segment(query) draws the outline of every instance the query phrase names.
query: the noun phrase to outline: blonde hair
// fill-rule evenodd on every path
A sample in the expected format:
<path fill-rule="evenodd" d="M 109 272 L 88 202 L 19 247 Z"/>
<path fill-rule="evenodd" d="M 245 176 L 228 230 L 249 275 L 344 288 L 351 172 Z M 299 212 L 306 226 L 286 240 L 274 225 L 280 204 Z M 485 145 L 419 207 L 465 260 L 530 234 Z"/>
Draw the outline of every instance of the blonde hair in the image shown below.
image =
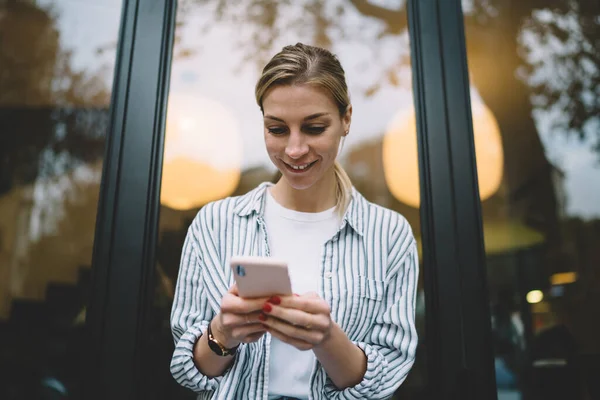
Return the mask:
<path fill-rule="evenodd" d="M 270 60 L 264 68 L 255 88 L 255 95 L 257 103 L 263 112 L 263 103 L 264 97 L 268 90 L 276 86 L 282 86 L 308 84 L 316 86 L 329 92 L 337 106 L 341 118 L 345 116 L 350 105 L 350 97 L 345 78 L 345 73 L 337 57 L 325 49 L 299 43 L 295 45 L 285 47 Z M 341 216 L 344 212 L 350 200 L 352 185 L 351 180 L 337 159 L 334 163 L 334 173 L 336 181 L 336 210 Z"/>

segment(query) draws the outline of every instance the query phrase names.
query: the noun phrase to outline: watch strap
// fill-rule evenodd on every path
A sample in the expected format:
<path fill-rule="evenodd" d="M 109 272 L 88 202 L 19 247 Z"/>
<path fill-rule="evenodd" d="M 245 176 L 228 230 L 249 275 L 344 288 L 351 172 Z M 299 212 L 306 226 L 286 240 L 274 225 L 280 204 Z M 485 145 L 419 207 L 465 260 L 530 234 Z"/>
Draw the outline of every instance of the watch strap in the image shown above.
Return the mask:
<path fill-rule="evenodd" d="M 234 355 L 239 347 L 239 344 L 231 349 L 226 347 L 214 337 L 211 326 L 212 324 L 212 320 L 208 327 L 207 331 L 208 335 L 208 343 L 211 350 L 216 354 L 220 356 L 227 356 Z"/>

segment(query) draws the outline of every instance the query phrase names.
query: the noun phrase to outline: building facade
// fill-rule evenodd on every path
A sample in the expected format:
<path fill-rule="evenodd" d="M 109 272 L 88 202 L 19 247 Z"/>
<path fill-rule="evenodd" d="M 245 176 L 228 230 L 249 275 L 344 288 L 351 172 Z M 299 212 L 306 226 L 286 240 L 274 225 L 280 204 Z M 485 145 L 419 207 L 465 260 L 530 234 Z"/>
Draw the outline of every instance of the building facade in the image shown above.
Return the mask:
<path fill-rule="evenodd" d="M 168 371 L 173 345 L 168 321 L 184 236 L 193 217 L 206 202 L 245 193 L 276 174 L 263 148 L 262 117 L 254 99 L 254 85 L 265 62 L 284 45 L 301 42 L 325 46 L 337 54 L 346 70 L 354 111 L 352 129 L 339 157 L 357 189 L 369 200 L 402 213 L 409 221 L 418 240 L 421 264 L 416 315 L 420 339 L 415 366 L 395 397 L 405 399 L 600 399 L 597 378 L 600 373 L 600 57 L 598 53 L 600 7 L 586 0 L 506 1 L 410 0 L 395 2 L 347 0 L 316 1 L 194 0 L 0 0 L 0 399 L 191 399 L 195 394 L 178 387 Z"/>

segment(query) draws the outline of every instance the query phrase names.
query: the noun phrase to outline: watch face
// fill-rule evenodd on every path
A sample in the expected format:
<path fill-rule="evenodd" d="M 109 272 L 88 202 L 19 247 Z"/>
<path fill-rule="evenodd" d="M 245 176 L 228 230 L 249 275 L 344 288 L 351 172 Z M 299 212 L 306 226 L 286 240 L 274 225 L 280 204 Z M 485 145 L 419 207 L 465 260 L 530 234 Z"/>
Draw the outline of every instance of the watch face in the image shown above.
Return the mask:
<path fill-rule="evenodd" d="M 214 341 L 208 340 L 209 347 L 210 347 L 212 351 L 219 355 L 224 355 L 222 348 L 216 343 Z"/>

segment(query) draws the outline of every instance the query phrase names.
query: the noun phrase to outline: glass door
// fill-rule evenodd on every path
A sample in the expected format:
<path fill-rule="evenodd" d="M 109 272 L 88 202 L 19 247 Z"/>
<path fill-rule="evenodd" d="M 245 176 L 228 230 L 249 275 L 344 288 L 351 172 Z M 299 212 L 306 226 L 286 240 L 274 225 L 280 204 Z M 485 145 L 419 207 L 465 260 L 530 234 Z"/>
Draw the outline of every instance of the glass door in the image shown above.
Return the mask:
<path fill-rule="evenodd" d="M 85 331 L 87 305 L 91 289 L 90 281 L 96 219 L 107 132 L 122 0 L 104 0 L 100 2 L 64 0 L 40 0 L 36 1 L 0 1 L 0 398 L 8 400 L 81 398 L 84 382 L 83 367 L 89 344 Z"/>
<path fill-rule="evenodd" d="M 584 1 L 538 2 L 534 1 L 502 2 L 470 1 L 464 3 L 468 63 L 471 80 L 471 98 L 483 221 L 498 399 L 600 399 L 597 380 L 600 375 L 600 151 L 600 102 L 600 60 L 597 49 L 600 38 L 600 10 L 596 3 Z"/>
<path fill-rule="evenodd" d="M 266 61 L 284 46 L 301 42 L 325 47 L 337 55 L 345 69 L 353 106 L 352 126 L 339 158 L 355 187 L 370 201 L 401 213 L 409 222 L 420 244 L 420 198 L 415 111 L 413 106 L 410 47 L 407 26 L 406 4 L 388 8 L 350 1 L 326 2 L 316 1 L 283 2 L 277 1 L 255 2 L 212 1 L 202 2 L 180 1 L 178 6 L 176 38 L 171 71 L 166 125 L 156 269 L 150 331 L 146 333 L 147 344 L 157 356 L 145 362 L 143 375 L 152 377 L 152 389 L 146 393 L 152 398 L 193 398 L 193 393 L 179 387 L 170 375 L 169 365 L 173 350 L 169 320 L 184 238 L 191 221 L 206 203 L 230 196 L 243 195 L 261 183 L 275 179 L 276 171 L 265 150 L 262 115 L 254 99 L 254 86 Z M 397 394 L 397 398 L 410 399 L 424 398 L 427 386 L 424 293 L 422 272 L 419 279 L 416 314 L 419 338 L 416 364 Z"/>

